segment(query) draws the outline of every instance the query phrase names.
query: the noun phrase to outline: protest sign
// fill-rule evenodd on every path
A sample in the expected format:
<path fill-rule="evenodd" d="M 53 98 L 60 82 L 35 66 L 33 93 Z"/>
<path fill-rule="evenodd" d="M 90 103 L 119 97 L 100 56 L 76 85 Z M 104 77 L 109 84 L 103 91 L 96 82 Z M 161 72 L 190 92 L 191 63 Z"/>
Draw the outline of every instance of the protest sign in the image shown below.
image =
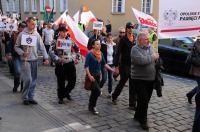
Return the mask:
<path fill-rule="evenodd" d="M 94 21 L 93 25 L 93 29 L 100 30 L 102 30 L 103 26 L 103 22 L 95 21 Z"/>
<path fill-rule="evenodd" d="M 22 35 L 21 39 L 22 37 L 21 41 L 21 45 L 32 46 L 36 46 L 37 42 L 37 36 L 33 35 L 22 34 Z"/>
<path fill-rule="evenodd" d="M 158 31 L 160 39 L 161 38 L 174 38 L 179 37 L 196 36 L 200 36 L 200 15 L 199 0 L 193 0 L 192 2 L 187 0 L 160 0 L 159 3 L 159 22 L 158 27 L 159 25 Z"/>
<path fill-rule="evenodd" d="M 57 49 L 61 49 L 65 50 L 69 49 L 70 51 L 72 46 L 72 41 L 70 40 L 62 39 L 58 39 L 57 42 Z"/>
<path fill-rule="evenodd" d="M 6 23 L 2 22 L 0 22 L 0 31 L 2 31 L 6 30 Z"/>
<path fill-rule="evenodd" d="M 17 31 L 17 24 L 16 23 L 10 24 L 7 23 L 6 26 L 6 30 L 9 31 Z"/>

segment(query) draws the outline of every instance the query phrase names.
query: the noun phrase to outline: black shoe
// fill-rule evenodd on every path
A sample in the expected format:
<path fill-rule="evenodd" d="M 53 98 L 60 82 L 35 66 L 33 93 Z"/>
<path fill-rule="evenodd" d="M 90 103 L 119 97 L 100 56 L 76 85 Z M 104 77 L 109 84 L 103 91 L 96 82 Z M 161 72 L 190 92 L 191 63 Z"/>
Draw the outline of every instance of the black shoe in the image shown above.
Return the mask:
<path fill-rule="evenodd" d="M 149 129 L 149 125 L 146 123 L 144 124 L 140 124 L 140 126 L 141 126 L 143 130 L 148 130 Z"/>
<path fill-rule="evenodd" d="M 30 104 L 38 104 L 38 102 L 34 100 L 30 100 L 29 103 Z"/>
<path fill-rule="evenodd" d="M 191 105 L 192 103 L 192 97 L 188 95 L 190 94 L 186 94 L 186 95 L 188 99 L 188 101 Z"/>
<path fill-rule="evenodd" d="M 133 119 L 136 121 L 139 121 L 139 118 L 135 116 L 134 117 Z"/>
<path fill-rule="evenodd" d="M 17 87 L 14 87 L 13 89 L 13 93 L 16 93 L 17 91 Z"/>
<path fill-rule="evenodd" d="M 0 116 L 0 121 L 2 119 Z"/>
<path fill-rule="evenodd" d="M 28 100 L 24 100 L 23 103 L 25 105 L 29 105 L 29 101 Z"/>
<path fill-rule="evenodd" d="M 58 103 L 60 104 L 64 104 L 64 103 L 63 99 L 59 99 Z"/>
<path fill-rule="evenodd" d="M 98 115 L 99 112 L 97 111 L 95 107 L 89 107 L 89 112 L 90 110 L 93 114 Z"/>
<path fill-rule="evenodd" d="M 129 109 L 135 111 L 136 111 L 136 108 L 138 107 L 134 106 L 129 106 Z"/>
<path fill-rule="evenodd" d="M 66 97 L 68 100 L 72 100 L 71 96 L 68 94 L 67 93 Z"/>
<path fill-rule="evenodd" d="M 117 99 L 115 99 L 113 98 L 113 94 L 111 94 L 111 99 L 114 105 L 117 105 Z"/>

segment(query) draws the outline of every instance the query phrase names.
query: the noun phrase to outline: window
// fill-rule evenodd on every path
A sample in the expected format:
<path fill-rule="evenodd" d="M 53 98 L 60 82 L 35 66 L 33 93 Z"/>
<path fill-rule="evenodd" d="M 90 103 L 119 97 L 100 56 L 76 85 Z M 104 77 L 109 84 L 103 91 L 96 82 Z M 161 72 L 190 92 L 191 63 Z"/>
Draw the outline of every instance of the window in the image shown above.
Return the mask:
<path fill-rule="evenodd" d="M 153 0 L 143 0 L 142 3 L 142 12 L 149 14 L 152 14 L 153 4 Z"/>
<path fill-rule="evenodd" d="M 31 0 L 32 2 L 32 12 L 37 12 L 37 5 L 36 0 Z"/>
<path fill-rule="evenodd" d="M 56 12 L 56 0 L 49 0 L 49 4 L 51 8 L 51 11 L 54 7 L 54 12 Z"/>
<path fill-rule="evenodd" d="M 182 37 L 184 38 L 175 38 L 173 43 L 172 46 L 173 46 L 184 49 L 191 49 L 193 45 L 194 42 L 191 38 L 187 37 Z"/>
<path fill-rule="evenodd" d="M 44 12 L 44 11 L 46 4 L 46 0 L 40 0 L 40 12 Z"/>
<path fill-rule="evenodd" d="M 6 0 L 6 11 L 9 12 L 10 11 L 9 8 L 9 0 Z"/>
<path fill-rule="evenodd" d="M 67 10 L 68 8 L 68 0 L 60 0 L 60 12 L 63 12 Z"/>
<path fill-rule="evenodd" d="M 24 12 L 28 12 L 29 10 L 29 0 L 24 0 Z"/>
<path fill-rule="evenodd" d="M 125 13 L 125 0 L 112 0 L 112 13 Z"/>
<path fill-rule="evenodd" d="M 13 0 L 13 12 L 16 12 L 16 6 L 15 8 L 16 4 L 16 0 Z"/>

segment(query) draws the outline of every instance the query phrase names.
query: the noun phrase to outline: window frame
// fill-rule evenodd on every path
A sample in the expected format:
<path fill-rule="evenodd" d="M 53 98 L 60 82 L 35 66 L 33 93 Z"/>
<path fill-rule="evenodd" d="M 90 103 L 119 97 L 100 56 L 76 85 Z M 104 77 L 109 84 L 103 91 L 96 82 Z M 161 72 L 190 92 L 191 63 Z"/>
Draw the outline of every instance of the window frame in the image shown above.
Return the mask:
<path fill-rule="evenodd" d="M 147 10 L 147 0 L 142 0 L 141 9 L 141 11 L 147 14 L 152 14 L 153 12 L 153 3 L 154 1 L 153 0 L 149 0 L 150 2 L 150 8 L 149 6 L 150 10 L 149 8 L 150 11 L 149 12 L 145 11 Z M 145 6 L 145 7 L 144 8 L 144 6 Z M 144 10 L 143 11 L 143 9 L 144 9 Z"/>
<path fill-rule="evenodd" d="M 32 4 L 31 2 L 32 6 L 32 12 L 35 12 L 36 14 L 37 10 L 37 0 L 31 0 Z M 35 4 L 35 9 L 34 6 L 34 2 Z"/>
<path fill-rule="evenodd" d="M 13 12 L 16 12 L 16 0 L 13 0 Z"/>
<path fill-rule="evenodd" d="M 9 7 L 9 0 L 6 0 L 6 12 L 10 12 Z"/>
<path fill-rule="evenodd" d="M 65 12 L 68 8 L 68 0 L 60 0 L 60 11 L 61 13 Z M 65 6 L 64 2 L 66 2 L 66 8 L 64 8 L 64 4 Z"/>
<path fill-rule="evenodd" d="M 54 12 L 55 14 L 56 10 L 56 0 L 49 0 L 49 7 L 50 5 L 52 11 L 53 8 L 54 7 L 53 13 Z M 54 2 L 54 6 L 53 7 L 53 2 Z"/>
<path fill-rule="evenodd" d="M 40 12 L 44 12 L 45 7 L 46 3 L 46 0 L 40 0 Z"/>
<path fill-rule="evenodd" d="M 24 12 L 29 12 L 29 0 L 24 0 Z M 27 1 L 27 5 L 26 3 Z"/>
<path fill-rule="evenodd" d="M 119 5 L 119 0 L 112 0 L 112 13 L 115 14 L 124 14 L 125 12 L 125 0 L 121 0 L 121 12 L 117 10 L 120 10 L 118 9 L 119 7 L 118 3 Z M 115 6 L 116 4 L 116 8 Z M 115 2 L 116 2 L 116 3 L 115 4 Z"/>

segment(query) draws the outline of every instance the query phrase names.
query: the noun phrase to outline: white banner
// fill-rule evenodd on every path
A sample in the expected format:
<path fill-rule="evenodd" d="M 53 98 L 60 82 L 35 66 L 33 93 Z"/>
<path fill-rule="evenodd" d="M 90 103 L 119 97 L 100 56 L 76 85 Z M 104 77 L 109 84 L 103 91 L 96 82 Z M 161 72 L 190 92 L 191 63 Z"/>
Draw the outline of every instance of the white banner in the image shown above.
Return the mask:
<path fill-rule="evenodd" d="M 34 46 L 36 46 L 37 42 L 37 36 L 33 35 L 22 34 L 21 41 L 21 45 Z"/>
<path fill-rule="evenodd" d="M 0 22 L 0 31 L 2 31 L 6 30 L 6 23 L 2 22 Z"/>
<path fill-rule="evenodd" d="M 72 41 L 70 40 L 62 39 L 58 39 L 57 42 L 57 49 L 61 49 L 66 50 L 64 49 L 68 50 L 66 49 L 71 50 L 72 45 Z"/>
<path fill-rule="evenodd" d="M 133 12 L 135 15 L 138 22 L 139 23 L 146 26 L 157 28 L 157 23 L 155 19 L 151 16 L 142 12 L 139 11 L 134 8 L 132 8 Z"/>
<path fill-rule="evenodd" d="M 17 24 L 13 23 L 14 24 L 8 24 L 7 22 L 6 26 L 6 30 L 9 31 L 17 31 Z"/>
<path fill-rule="evenodd" d="M 200 1 L 198 0 L 191 0 L 193 1 L 185 0 L 160 0 L 159 3 L 159 22 L 158 27 L 159 25 L 158 31 L 159 37 L 162 38 L 174 38 L 179 37 L 196 36 L 200 36 Z"/>
<path fill-rule="evenodd" d="M 94 21 L 93 25 L 93 29 L 102 30 L 103 26 L 103 22 L 95 21 Z"/>

